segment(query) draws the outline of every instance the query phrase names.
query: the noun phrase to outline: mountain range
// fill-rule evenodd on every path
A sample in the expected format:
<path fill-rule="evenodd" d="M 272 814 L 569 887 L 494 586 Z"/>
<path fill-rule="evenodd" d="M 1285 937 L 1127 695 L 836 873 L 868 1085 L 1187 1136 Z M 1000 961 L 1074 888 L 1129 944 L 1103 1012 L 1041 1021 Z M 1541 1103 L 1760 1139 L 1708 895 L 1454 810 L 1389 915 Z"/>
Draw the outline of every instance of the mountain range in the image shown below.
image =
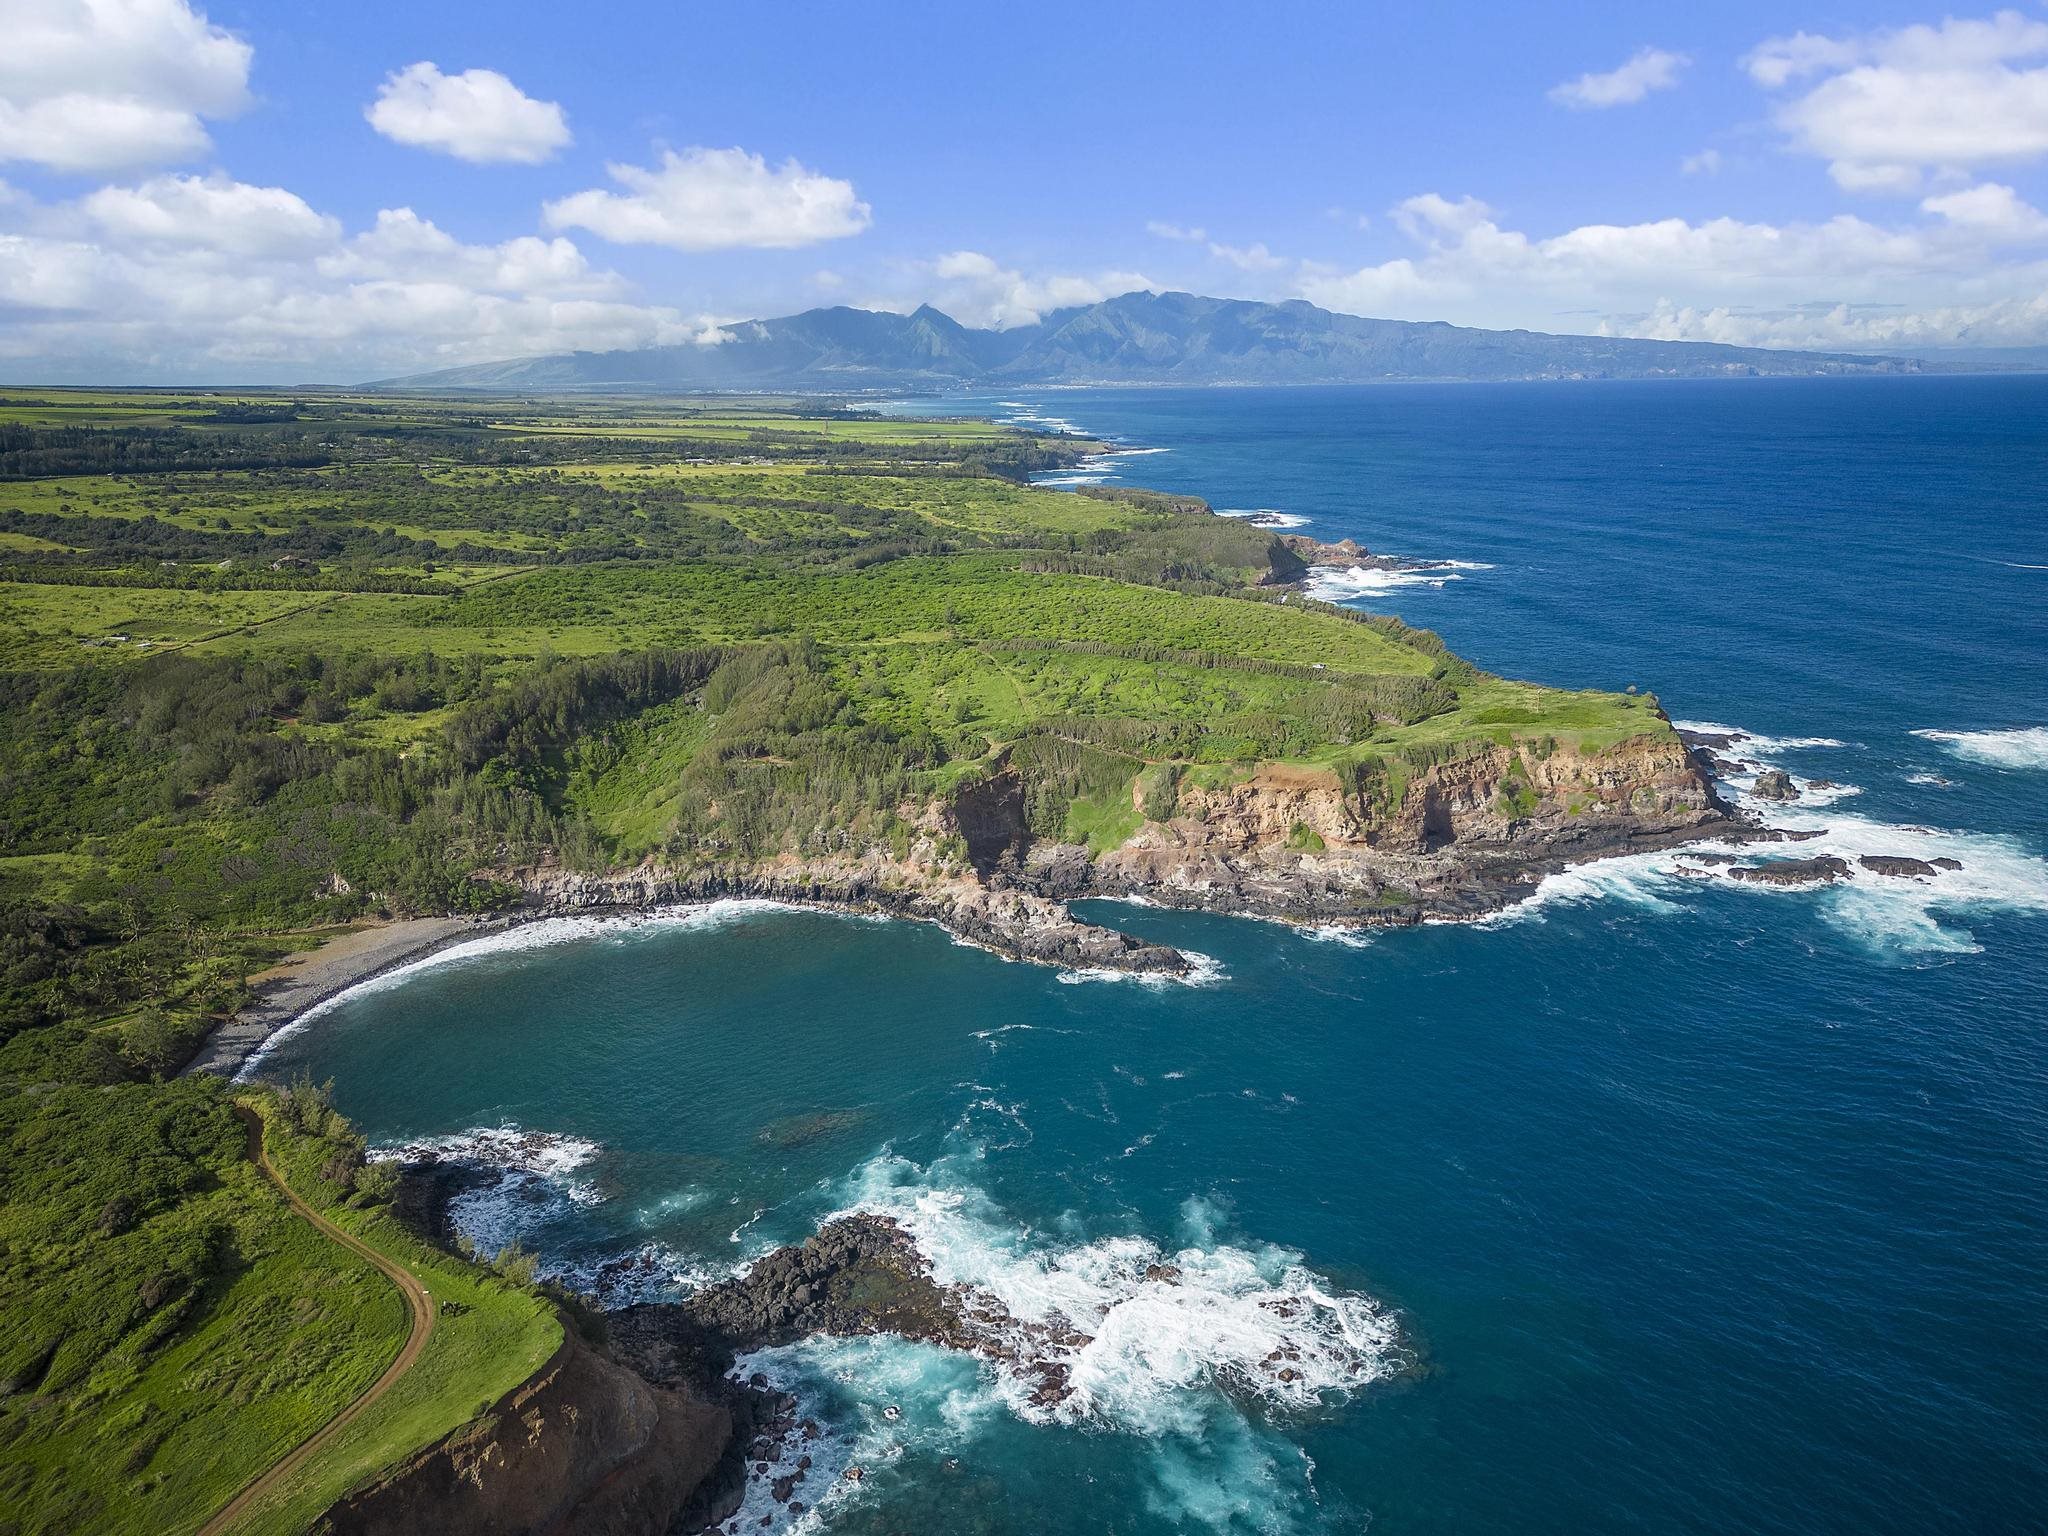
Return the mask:
<path fill-rule="evenodd" d="M 1272 303 L 1139 291 L 1047 314 L 1034 324 L 1003 330 L 970 329 L 928 304 L 908 314 L 839 307 L 726 325 L 719 341 L 604 352 L 577 352 L 455 368 L 381 382 L 385 388 L 515 390 L 761 390 L 817 392 L 1050 384 L 1307 385 L 1412 380 L 1494 380 L 1896 373 L 1927 368 L 1916 359 L 1737 347 L 1719 344 L 1476 329 L 1443 323 L 1372 319 L 1331 312 L 1301 300 Z"/>

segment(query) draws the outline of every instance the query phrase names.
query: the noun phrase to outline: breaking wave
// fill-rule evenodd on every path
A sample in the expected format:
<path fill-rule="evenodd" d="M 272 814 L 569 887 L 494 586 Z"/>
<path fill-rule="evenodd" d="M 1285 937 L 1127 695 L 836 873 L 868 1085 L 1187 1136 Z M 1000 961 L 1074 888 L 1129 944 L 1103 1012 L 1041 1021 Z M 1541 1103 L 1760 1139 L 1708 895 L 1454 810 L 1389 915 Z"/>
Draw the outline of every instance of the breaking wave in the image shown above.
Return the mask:
<path fill-rule="evenodd" d="M 1409 563 L 1396 568 L 1322 565 L 1312 567 L 1303 586 L 1310 596 L 1333 603 L 1352 601 L 1402 588 L 1421 586 L 1441 589 L 1450 582 L 1462 580 L 1464 572 L 1494 569 L 1487 563 L 1445 560 Z"/>
<path fill-rule="evenodd" d="M 1889 822 L 1838 811 L 1839 801 L 1862 793 L 1860 787 L 1793 776 L 1800 797 L 1790 803 L 1760 798 L 1752 793 L 1758 775 L 1784 755 L 1850 745 L 1829 737 L 1769 737 L 1714 723 L 1682 721 L 1679 730 L 1727 740 L 1715 749 L 1723 761 L 1720 788 L 1763 826 L 1788 834 L 1785 842 L 1705 841 L 1666 851 L 1599 860 L 1547 877 L 1527 900 L 1478 924 L 1497 927 L 1542 918 L 1548 908 L 1612 900 L 1651 915 L 1683 912 L 1688 893 L 1704 887 L 1745 892 L 1759 899 L 1813 898 L 1823 919 L 1880 955 L 1908 958 L 1978 952 L 1982 948 L 1964 922 L 1974 913 L 2048 914 L 2048 862 L 2017 840 L 2003 835 Z M 1837 877 L 1783 885 L 1734 879 L 1731 869 L 1810 860 L 1838 860 Z"/>
<path fill-rule="evenodd" d="M 2005 730 L 1959 731 L 1928 729 L 1914 730 L 1911 735 L 1941 744 L 1955 757 L 1971 762 L 2005 769 L 2048 770 L 2048 727 L 2028 727 Z"/>
<path fill-rule="evenodd" d="M 1291 529 L 1305 526 L 1314 520 L 1305 515 L 1286 512 L 1271 508 L 1215 508 L 1216 515 L 1247 521 L 1256 526 L 1278 529 Z"/>
<path fill-rule="evenodd" d="M 786 1394 L 782 1433 L 757 1443 L 743 1504 L 725 1530 L 819 1530 L 847 1503 L 875 1496 L 913 1507 L 1001 1421 L 1100 1429 L 1139 1437 L 1147 1446 L 1148 1501 L 1176 1528 L 1240 1529 L 1235 1515 L 1255 1506 L 1266 1512 L 1250 1529 L 1290 1529 L 1315 1506 L 1312 1465 L 1274 1422 L 1332 1407 L 1411 1364 L 1393 1314 L 1369 1297 L 1332 1284 L 1285 1247 L 1220 1241 L 1221 1213 L 1200 1198 L 1183 1203 L 1176 1243 L 1124 1235 L 1087 1239 L 1018 1222 L 974 1182 L 988 1147 L 969 1136 L 927 1167 L 885 1151 L 831 1189 L 843 1204 L 820 1223 L 859 1213 L 887 1215 L 911 1238 L 935 1282 L 1000 1305 L 976 1311 L 1003 1316 L 987 1348 L 973 1355 L 887 1334 L 850 1338 L 814 1337 L 741 1357 L 733 1374 Z M 1055 1401 L 1041 1390 L 1049 1363 L 1061 1371 L 1069 1389 Z"/>
<path fill-rule="evenodd" d="M 1171 1249 L 1136 1235 L 1065 1244 L 1013 1220 L 958 1170 L 965 1158 L 942 1159 L 927 1169 L 885 1153 L 851 1175 L 842 1214 L 889 1215 L 910 1235 L 940 1284 L 967 1286 L 991 1295 L 1021 1324 L 1038 1325 L 1035 1342 L 1019 1341 L 1019 1353 L 1054 1349 L 1068 1369 L 1072 1392 L 1056 1405 L 1036 1401 L 1025 1375 L 1000 1369 L 995 1390 L 1013 1414 L 1035 1422 L 1086 1419 L 1146 1434 L 1188 1429 L 1193 1421 L 1189 1394 L 1205 1388 L 1276 1410 L 1313 1410 L 1394 1373 L 1403 1363 L 1396 1322 L 1375 1300 L 1337 1288 L 1308 1269 L 1301 1254 L 1271 1245 L 1241 1248 L 1215 1240 L 1216 1214 L 1201 1201 L 1188 1201 L 1181 1211 L 1184 1245 Z M 1083 1340 L 1074 1346 L 1043 1342 L 1045 1329 L 1073 1329 Z"/>
<path fill-rule="evenodd" d="M 604 1151 L 597 1142 L 570 1134 L 536 1131 L 509 1124 L 376 1146 L 370 1153 L 372 1160 L 439 1165 L 455 1174 L 444 1211 L 450 1229 L 487 1259 L 514 1243 L 541 1255 L 537 1275 L 594 1297 L 607 1308 L 667 1297 L 710 1278 L 709 1271 L 661 1242 L 647 1241 L 627 1252 L 587 1256 L 564 1252 L 548 1239 L 574 1228 L 578 1215 L 608 1201 L 606 1189 L 584 1174 Z"/>

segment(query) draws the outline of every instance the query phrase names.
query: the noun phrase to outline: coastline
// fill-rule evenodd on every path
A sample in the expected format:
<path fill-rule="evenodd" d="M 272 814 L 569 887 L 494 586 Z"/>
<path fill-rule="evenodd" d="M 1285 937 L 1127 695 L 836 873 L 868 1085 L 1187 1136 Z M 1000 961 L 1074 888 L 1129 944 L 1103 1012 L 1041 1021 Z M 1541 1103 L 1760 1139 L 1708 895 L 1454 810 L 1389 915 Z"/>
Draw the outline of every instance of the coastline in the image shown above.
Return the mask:
<path fill-rule="evenodd" d="M 480 918 L 447 916 L 395 919 L 325 940 L 315 947 L 288 957 L 252 980 L 253 1000 L 214 1030 L 178 1075 L 213 1073 L 233 1080 L 272 1039 L 317 1007 L 355 987 L 465 941 L 515 926 L 523 919 L 516 915 Z"/>
<path fill-rule="evenodd" d="M 772 879 L 721 881 L 698 889 L 623 871 L 580 887 L 569 900 L 555 892 L 498 915 L 403 917 L 326 940 L 252 979 L 256 997 L 212 1033 L 179 1075 L 213 1073 L 235 1081 L 280 1037 L 317 1009 L 356 988 L 461 945 L 556 919 L 648 918 L 706 910 L 722 902 L 748 902 L 845 916 L 933 923 L 957 942 L 1011 962 L 1041 964 L 1077 979 L 1126 978 L 1200 985 L 1216 978 L 1214 962 L 1169 946 L 1149 944 L 1074 917 L 1059 903 L 1013 890 L 1001 893 L 1062 913 L 1055 929 L 1110 937 L 1124 946 L 1114 952 L 1064 956 L 1031 951 L 1007 925 L 988 921 L 963 922 L 957 906 L 925 911 L 908 899 L 878 900 L 872 891 L 780 887 Z M 1694 826 L 1639 835 L 1619 844 L 1526 861 L 1511 875 L 1497 869 L 1456 903 L 1384 914 L 1292 912 L 1203 899 L 1191 892 L 1105 881 L 1099 887 L 1072 892 L 1069 899 L 1137 902 L 1162 909 L 1237 916 L 1307 931 L 1334 928 L 1359 932 L 1431 922 L 1478 923 L 1531 899 L 1547 877 L 1584 864 L 1703 841 L 1769 839 L 1770 833 L 1734 816 Z"/>

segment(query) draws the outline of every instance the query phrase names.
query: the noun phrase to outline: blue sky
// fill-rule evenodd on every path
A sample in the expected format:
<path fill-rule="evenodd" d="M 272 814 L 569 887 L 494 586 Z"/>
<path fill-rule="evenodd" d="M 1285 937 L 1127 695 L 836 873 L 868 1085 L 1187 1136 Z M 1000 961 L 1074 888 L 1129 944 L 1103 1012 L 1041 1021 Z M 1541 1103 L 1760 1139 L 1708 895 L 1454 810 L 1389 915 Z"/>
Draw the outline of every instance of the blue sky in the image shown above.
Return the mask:
<path fill-rule="evenodd" d="M 929 299 L 971 324 L 1021 324 L 1050 307 L 1140 286 L 1313 301 L 1360 314 L 1785 345 L 1864 347 L 2048 343 L 2048 8 L 1942 13 L 1910 5 L 1296 5 L 778 6 L 314 3 L 286 0 L 5 0 L 14 43 L 0 53 L 0 378 L 335 379 L 578 346 L 720 341 L 722 322 L 834 302 L 904 308 Z"/>

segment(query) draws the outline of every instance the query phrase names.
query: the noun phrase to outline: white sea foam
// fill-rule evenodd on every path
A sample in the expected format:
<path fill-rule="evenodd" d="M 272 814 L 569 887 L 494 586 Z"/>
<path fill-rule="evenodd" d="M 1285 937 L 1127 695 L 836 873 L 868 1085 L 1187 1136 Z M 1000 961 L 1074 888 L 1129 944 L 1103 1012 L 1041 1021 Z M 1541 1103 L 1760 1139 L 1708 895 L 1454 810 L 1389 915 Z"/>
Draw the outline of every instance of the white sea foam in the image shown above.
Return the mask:
<path fill-rule="evenodd" d="M 1842 749 L 1850 744 L 1834 738 L 1817 736 L 1795 737 L 1774 737 L 1714 722 L 1682 720 L 1673 722 L 1675 729 L 1689 733 L 1737 738 L 1726 751 L 1738 757 L 1746 754 L 1761 757 L 1772 757 L 1787 751 L 1814 749 Z"/>
<path fill-rule="evenodd" d="M 923 1169 L 887 1153 L 856 1170 L 844 1184 L 845 1210 L 888 1214 L 911 1236 L 939 1284 L 973 1288 L 1016 1321 L 999 1341 L 1016 1359 L 970 1355 L 886 1334 L 854 1338 L 816 1336 L 736 1360 L 735 1379 L 761 1378 L 795 1398 L 793 1431 L 752 1458 L 743 1504 L 725 1530 L 809 1532 L 829 1527 L 835 1513 L 886 1488 L 898 1462 L 919 1466 L 971 1451 L 994 1419 L 1087 1426 L 1129 1434 L 1147 1443 L 1148 1502 L 1173 1528 L 1218 1527 L 1218 1512 L 1313 1498 L 1312 1465 L 1282 1433 L 1245 1410 L 1285 1413 L 1325 1405 L 1388 1377 L 1407 1363 L 1394 1319 L 1369 1298 L 1341 1290 L 1315 1274 L 1291 1250 L 1223 1242 L 1221 1213 L 1198 1199 L 1183 1205 L 1179 1249 L 1128 1236 L 1089 1240 L 1033 1232 L 996 1207 L 971 1179 L 986 1148 L 978 1144 Z M 1038 1397 L 1047 1364 L 1063 1368 L 1070 1391 L 1056 1404 Z"/>
<path fill-rule="evenodd" d="M 1184 1211 L 1186 1245 L 1173 1250 L 1136 1235 L 1067 1243 L 1018 1225 L 961 1174 L 978 1162 L 978 1153 L 920 1167 L 888 1154 L 863 1165 L 849 1181 L 846 1210 L 887 1214 L 911 1236 L 939 1284 L 970 1286 L 994 1297 L 1031 1334 L 1016 1341 L 1027 1368 L 995 1370 L 995 1391 L 1010 1411 L 1033 1422 L 1087 1421 L 1148 1435 L 1189 1429 L 1205 1412 L 1199 1395 L 1216 1391 L 1277 1410 L 1309 1409 L 1389 1376 L 1403 1364 L 1396 1322 L 1370 1298 L 1334 1287 L 1306 1267 L 1301 1254 L 1273 1246 L 1242 1247 L 1216 1241 L 1214 1213 L 1193 1202 Z M 1057 1404 L 1038 1402 L 1029 1357 L 1064 1365 L 1072 1391 Z"/>
<path fill-rule="evenodd" d="M 1287 529 L 1298 528 L 1308 524 L 1313 520 L 1305 515 L 1286 512 L 1271 508 L 1215 508 L 1217 515 L 1254 522 L 1259 526 Z"/>
<path fill-rule="evenodd" d="M 1105 967 L 1063 968 L 1058 974 L 1058 981 L 1068 984 L 1080 984 L 1094 982 L 1131 982 L 1154 987 L 1177 985 L 1200 987 L 1214 985 L 1226 979 L 1227 974 L 1220 961 L 1199 952 L 1183 949 L 1181 953 L 1190 964 L 1185 973 L 1132 971 Z"/>
<path fill-rule="evenodd" d="M 434 1161 L 454 1162 L 562 1180 L 592 1162 L 603 1149 L 596 1142 L 569 1134 L 529 1131 L 509 1122 L 495 1127 L 480 1127 L 449 1135 L 422 1138 L 381 1146 L 372 1155 L 379 1159 L 411 1162 Z"/>
<path fill-rule="evenodd" d="M 458 1191 L 448 1200 L 447 1215 L 452 1228 L 486 1254 L 496 1253 L 513 1241 L 523 1241 L 537 1226 L 564 1215 L 570 1207 L 599 1205 L 605 1197 L 597 1185 L 574 1176 L 600 1154 L 599 1144 L 576 1136 L 530 1131 L 508 1124 L 377 1147 L 370 1154 L 374 1160 L 451 1163 L 469 1169 L 478 1181 Z"/>
<path fill-rule="evenodd" d="M 1492 565 L 1476 562 L 1444 560 L 1413 563 L 1395 570 L 1356 566 L 1313 565 L 1304 586 L 1309 595 L 1324 601 L 1340 603 L 1408 587 L 1424 586 L 1439 589 L 1454 581 L 1463 580 L 1463 572 L 1490 570 Z"/>
<path fill-rule="evenodd" d="M 1862 791 L 1847 783 L 1825 787 L 1794 777 L 1801 797 L 1792 803 L 1760 799 L 1750 793 L 1759 772 L 1787 753 L 1849 746 L 1831 737 L 1762 737 L 1713 722 L 1678 722 L 1682 730 L 1735 738 L 1717 752 L 1734 766 L 1722 780 L 1722 789 L 1766 827 L 1809 836 L 1779 844 L 1712 842 L 1582 864 L 1545 879 L 1529 899 L 1481 922 L 1484 927 L 1542 918 L 1547 907 L 1613 900 L 1650 913 L 1680 913 L 1686 893 L 1705 884 L 1763 899 L 1815 900 L 1824 919 L 1880 954 L 1908 957 L 1974 952 L 1980 947 L 1965 923 L 1973 913 L 2015 913 L 2048 916 L 2048 862 L 2012 838 L 1996 834 L 1891 823 L 1839 811 L 1838 802 Z M 1733 855 L 1746 865 L 1830 857 L 1843 861 L 1849 873 L 1841 880 L 1788 887 L 1733 880 L 1726 862 L 1700 860 L 1698 854 Z M 1917 878 L 1880 874 L 1862 865 L 1865 858 L 1951 859 L 1961 866 Z"/>
<path fill-rule="evenodd" d="M 1366 929 L 1336 925 L 1327 925 L 1319 927 L 1300 929 L 1302 937 L 1314 942 L 1333 943 L 1352 948 L 1367 948 L 1375 942 L 1375 935 Z"/>
<path fill-rule="evenodd" d="M 2003 730 L 1962 731 L 1926 729 L 1912 731 L 1913 736 L 1939 743 L 1955 756 L 1966 761 L 2003 769 L 2026 770 L 2048 770 L 2048 727 L 2028 727 Z"/>

